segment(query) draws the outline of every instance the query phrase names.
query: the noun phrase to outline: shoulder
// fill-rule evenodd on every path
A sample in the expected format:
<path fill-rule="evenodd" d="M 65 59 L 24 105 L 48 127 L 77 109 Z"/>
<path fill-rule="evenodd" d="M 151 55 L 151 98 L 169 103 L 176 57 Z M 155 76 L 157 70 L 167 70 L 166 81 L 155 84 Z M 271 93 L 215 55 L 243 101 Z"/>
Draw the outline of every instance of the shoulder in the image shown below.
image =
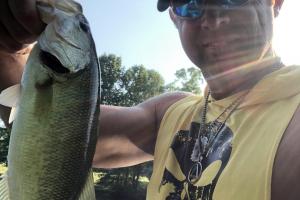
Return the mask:
<path fill-rule="evenodd" d="M 139 107 L 145 107 L 145 108 L 149 107 L 153 108 L 154 105 L 156 109 L 160 110 L 164 110 L 173 104 L 182 99 L 189 96 L 195 96 L 191 93 L 185 92 L 167 92 L 169 93 L 165 93 L 158 96 L 153 97 L 137 105 Z"/>
<path fill-rule="evenodd" d="M 170 93 L 165 93 L 155 97 L 151 98 L 146 101 L 142 103 L 137 105 L 137 107 L 143 108 L 146 112 L 150 112 L 154 115 L 156 123 L 156 127 L 158 128 L 162 119 L 164 115 L 167 111 L 170 106 L 179 101 L 185 98 L 191 96 L 195 96 L 191 93 L 185 92 L 168 92 Z"/>
<path fill-rule="evenodd" d="M 278 149 L 273 169 L 272 184 L 272 200 L 278 200 L 282 199 L 291 200 L 300 198 L 300 182 L 299 184 L 300 176 L 300 131 L 300 107 L 298 107 L 284 134 L 284 135 Z"/>

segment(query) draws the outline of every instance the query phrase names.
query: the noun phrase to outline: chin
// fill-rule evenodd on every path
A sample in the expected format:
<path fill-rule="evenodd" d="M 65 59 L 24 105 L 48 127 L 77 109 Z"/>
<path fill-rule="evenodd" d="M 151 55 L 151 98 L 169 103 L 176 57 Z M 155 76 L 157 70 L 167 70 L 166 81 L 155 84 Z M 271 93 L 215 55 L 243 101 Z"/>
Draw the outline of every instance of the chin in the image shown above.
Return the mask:
<path fill-rule="evenodd" d="M 207 54 L 204 57 L 203 55 L 198 57 L 203 59 L 193 59 L 197 62 L 193 62 L 198 66 L 200 66 L 201 70 L 205 71 L 208 74 L 213 75 L 211 76 L 224 75 L 234 73 L 239 70 L 243 68 L 244 65 L 259 59 L 261 55 L 257 52 L 261 52 L 263 51 L 256 49 L 258 48 L 252 48 L 254 49 L 243 50 L 239 50 L 228 52 L 211 53 Z"/>

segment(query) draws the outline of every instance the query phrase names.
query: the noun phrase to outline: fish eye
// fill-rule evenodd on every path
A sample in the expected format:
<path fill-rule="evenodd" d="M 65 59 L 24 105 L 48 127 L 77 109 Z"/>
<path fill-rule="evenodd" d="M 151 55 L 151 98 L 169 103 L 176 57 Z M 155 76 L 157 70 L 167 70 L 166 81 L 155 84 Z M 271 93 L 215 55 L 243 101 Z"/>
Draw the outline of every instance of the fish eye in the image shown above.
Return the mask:
<path fill-rule="evenodd" d="M 87 31 L 88 33 L 90 29 L 89 24 L 87 20 L 84 16 L 85 15 L 79 14 L 74 17 L 79 21 L 79 26 L 81 29 L 82 30 L 87 33 Z"/>
<path fill-rule="evenodd" d="M 89 30 L 89 25 L 87 23 L 81 22 L 79 24 L 81 29 L 85 32 L 88 32 Z"/>

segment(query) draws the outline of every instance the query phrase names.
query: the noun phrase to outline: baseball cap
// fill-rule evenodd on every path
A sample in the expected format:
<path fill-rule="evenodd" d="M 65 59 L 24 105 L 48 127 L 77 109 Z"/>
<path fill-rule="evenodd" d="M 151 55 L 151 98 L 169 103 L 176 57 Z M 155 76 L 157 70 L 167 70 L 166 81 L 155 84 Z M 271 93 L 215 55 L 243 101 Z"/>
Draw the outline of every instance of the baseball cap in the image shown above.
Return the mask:
<path fill-rule="evenodd" d="M 157 8 L 160 12 L 164 11 L 169 7 L 170 1 L 171 0 L 158 0 L 157 7 Z"/>
<path fill-rule="evenodd" d="M 166 10 L 170 5 L 170 1 L 172 0 L 158 0 L 157 7 L 158 10 L 162 12 Z M 173 0 L 173 3 L 176 4 L 184 4 L 190 1 L 191 0 Z"/>

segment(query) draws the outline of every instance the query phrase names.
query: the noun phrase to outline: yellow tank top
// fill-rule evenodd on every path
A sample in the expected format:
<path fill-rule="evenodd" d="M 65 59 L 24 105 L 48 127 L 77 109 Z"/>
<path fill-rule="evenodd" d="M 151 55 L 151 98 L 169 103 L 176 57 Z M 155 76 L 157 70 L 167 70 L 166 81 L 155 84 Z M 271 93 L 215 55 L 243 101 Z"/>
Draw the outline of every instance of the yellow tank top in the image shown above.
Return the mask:
<path fill-rule="evenodd" d="M 300 66 L 290 66 L 269 74 L 254 87 L 228 119 L 215 138 L 207 157 L 201 163 L 203 168 L 201 178 L 193 183 L 188 181 L 188 174 L 195 163 L 190 158 L 195 142 L 194 138 L 198 135 L 200 118 L 200 114 L 204 104 L 204 99 L 199 96 L 189 96 L 173 104 L 167 111 L 161 123 L 155 148 L 153 172 L 147 191 L 147 200 L 192 200 L 196 199 L 207 200 L 270 200 L 272 171 L 275 155 L 282 136 L 300 102 Z M 207 116 L 207 121 L 212 122 L 241 94 L 239 93 L 222 100 L 209 102 Z M 225 119 L 221 117 L 219 124 Z"/>

